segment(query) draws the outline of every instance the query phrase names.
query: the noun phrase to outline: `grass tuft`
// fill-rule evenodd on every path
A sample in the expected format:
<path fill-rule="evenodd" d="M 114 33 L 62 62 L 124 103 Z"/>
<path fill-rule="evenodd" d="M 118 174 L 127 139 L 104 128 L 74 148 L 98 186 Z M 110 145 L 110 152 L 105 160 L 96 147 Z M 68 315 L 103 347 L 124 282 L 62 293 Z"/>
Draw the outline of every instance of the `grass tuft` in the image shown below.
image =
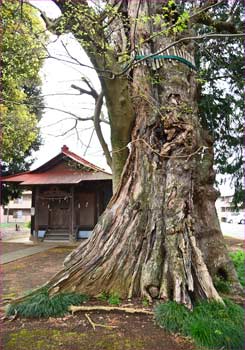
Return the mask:
<path fill-rule="evenodd" d="M 14 315 L 17 311 L 17 314 L 23 317 L 30 318 L 40 318 L 57 317 L 61 317 L 65 315 L 68 311 L 68 307 L 71 305 L 79 305 L 84 302 L 88 300 L 88 296 L 80 294 L 72 293 L 61 293 L 52 297 L 50 297 L 46 288 L 43 288 L 35 294 L 21 303 L 11 304 L 8 308 L 6 312 L 7 316 Z"/>
<path fill-rule="evenodd" d="M 177 333 L 181 333 L 194 339 L 197 345 L 207 347 L 211 349 L 215 349 L 240 350 L 244 349 L 244 341 L 243 322 L 244 312 L 241 307 L 228 300 L 224 300 L 225 305 L 214 301 L 204 301 L 197 304 L 194 308 L 192 312 L 183 306 L 174 302 L 170 302 L 163 304 L 159 304 L 155 309 L 155 318 L 158 325 L 171 332 Z"/>
<path fill-rule="evenodd" d="M 245 259 L 245 252 L 241 250 L 238 251 L 233 253 L 231 253 L 229 254 L 233 262 L 238 275 L 239 280 L 242 286 L 244 287 L 245 285 L 245 280 L 244 275 L 245 277 L 245 267 L 244 263 Z"/>
<path fill-rule="evenodd" d="M 116 306 L 120 304 L 121 302 L 120 298 L 118 294 L 114 293 L 114 294 L 109 295 L 108 302 L 110 305 L 116 305 Z"/>
<path fill-rule="evenodd" d="M 175 302 L 169 301 L 171 302 L 158 304 L 156 308 L 155 309 L 155 319 L 157 324 L 171 332 L 182 332 L 184 329 L 184 325 L 189 315 L 187 308 L 183 305 L 181 305 Z"/>
<path fill-rule="evenodd" d="M 121 302 L 120 297 L 117 293 L 114 293 L 110 294 L 106 292 L 103 292 L 97 296 L 97 298 L 98 300 L 107 302 L 111 305 L 120 305 Z"/>

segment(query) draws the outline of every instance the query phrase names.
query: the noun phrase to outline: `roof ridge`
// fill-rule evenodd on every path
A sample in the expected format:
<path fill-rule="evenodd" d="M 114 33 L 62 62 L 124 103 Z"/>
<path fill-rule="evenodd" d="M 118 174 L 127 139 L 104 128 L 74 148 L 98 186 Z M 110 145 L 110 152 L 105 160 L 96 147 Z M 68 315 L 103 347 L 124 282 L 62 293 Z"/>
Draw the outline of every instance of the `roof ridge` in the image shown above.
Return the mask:
<path fill-rule="evenodd" d="M 62 153 L 69 157 L 75 158 L 76 161 L 80 161 L 83 165 L 90 167 L 92 169 L 103 172 L 107 174 L 112 175 L 104 170 L 106 169 L 104 169 L 99 167 L 88 161 L 82 157 L 73 152 L 68 149 L 69 150 L 62 150 L 61 154 Z"/>

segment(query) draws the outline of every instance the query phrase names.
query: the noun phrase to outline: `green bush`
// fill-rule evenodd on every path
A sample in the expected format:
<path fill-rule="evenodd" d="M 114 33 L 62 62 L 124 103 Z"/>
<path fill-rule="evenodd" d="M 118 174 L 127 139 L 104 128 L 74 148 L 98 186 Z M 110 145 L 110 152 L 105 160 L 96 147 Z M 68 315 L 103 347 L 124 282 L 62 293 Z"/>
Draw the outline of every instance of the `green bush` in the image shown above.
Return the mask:
<path fill-rule="evenodd" d="M 225 305 L 214 301 L 204 301 L 197 304 L 194 308 L 192 312 L 190 311 L 182 305 L 173 302 L 169 302 L 164 304 L 159 304 L 155 309 L 155 318 L 158 325 L 169 331 L 182 334 L 193 338 L 197 345 L 206 347 L 213 349 L 242 350 L 244 347 L 244 341 L 243 322 L 244 312 L 242 308 L 230 301 L 225 300 Z"/>
<path fill-rule="evenodd" d="M 88 296 L 84 295 L 72 293 L 63 293 L 50 297 L 46 288 L 42 289 L 24 301 L 20 303 L 12 304 L 8 307 L 7 312 L 7 316 L 13 315 L 17 312 L 19 316 L 30 318 L 39 318 L 43 317 L 45 318 L 52 317 L 60 317 L 65 315 L 68 311 L 68 307 L 71 305 L 79 305 L 84 302 L 88 300 Z"/>
<path fill-rule="evenodd" d="M 245 252 L 241 250 L 233 253 L 230 253 L 230 256 L 233 262 L 238 275 L 239 280 L 242 286 L 244 287 L 245 285 L 244 277 L 245 271 L 244 265 L 245 257 Z"/>

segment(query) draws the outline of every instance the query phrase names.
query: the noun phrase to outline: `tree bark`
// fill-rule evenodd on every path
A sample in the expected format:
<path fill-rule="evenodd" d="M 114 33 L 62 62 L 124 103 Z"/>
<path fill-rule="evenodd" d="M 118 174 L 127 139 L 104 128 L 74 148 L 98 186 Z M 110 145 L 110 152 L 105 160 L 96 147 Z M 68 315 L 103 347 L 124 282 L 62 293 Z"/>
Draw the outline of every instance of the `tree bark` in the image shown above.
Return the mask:
<path fill-rule="evenodd" d="M 157 72 L 152 71 L 151 67 L 142 64 L 134 68 L 131 73 L 130 88 L 115 80 L 115 96 L 119 97 L 122 88 L 130 91 L 136 118 L 131 137 L 131 148 L 118 189 L 95 228 L 92 237 L 81 245 L 66 258 L 63 269 L 49 282 L 50 294 L 66 291 L 80 292 L 95 296 L 102 292 L 117 293 L 123 298 L 144 297 L 151 301 L 156 298 L 167 300 L 174 300 L 191 308 L 196 299 L 212 299 L 222 301 L 213 284 L 212 279 L 215 275 L 221 275 L 229 280 L 234 290 L 239 291 L 240 287 L 234 268 L 229 258 L 220 229 L 215 208 L 216 193 L 213 187 L 214 180 L 212 146 L 212 141 L 200 124 L 197 105 L 198 87 L 194 72 L 183 63 L 166 60 Z M 131 20 L 138 14 L 146 16 L 157 10 L 157 3 L 131 1 L 128 5 L 128 15 Z M 132 28 L 130 33 L 131 47 L 151 35 L 152 29 L 149 21 Z M 156 50 L 171 43 L 176 38 L 169 36 L 143 44 L 143 50 Z M 125 147 L 126 140 L 111 129 L 117 145 Z M 193 54 L 193 46 L 189 44 L 180 48 Z M 113 117 L 112 123 L 122 123 Z M 114 103 L 108 99 L 107 104 Z"/>

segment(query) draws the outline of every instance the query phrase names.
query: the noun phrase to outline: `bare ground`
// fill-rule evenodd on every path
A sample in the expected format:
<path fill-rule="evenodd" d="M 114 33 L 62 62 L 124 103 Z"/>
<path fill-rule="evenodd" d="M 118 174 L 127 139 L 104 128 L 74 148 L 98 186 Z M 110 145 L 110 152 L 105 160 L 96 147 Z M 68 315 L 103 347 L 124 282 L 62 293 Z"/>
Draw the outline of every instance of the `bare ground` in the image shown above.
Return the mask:
<path fill-rule="evenodd" d="M 84 314 L 80 313 L 56 319 L 52 318 L 39 320 L 21 319 L 3 321 L 1 327 L 1 332 L 2 340 L 1 349 L 8 350 L 54 350 L 58 349 L 63 350 L 197 350 L 190 340 L 186 339 L 177 335 L 172 335 L 166 332 L 155 325 L 152 317 L 148 315 L 127 315 L 116 312 L 111 313 L 95 312 L 90 312 L 89 316 L 94 322 L 109 326 L 115 326 L 116 328 L 110 329 L 98 327 L 94 330 Z M 24 292 L 42 285 L 55 273 L 61 268 L 65 256 L 71 251 L 72 247 L 59 247 L 3 265 L 1 270 L 3 283 L 2 288 L 2 294 L 4 299 L 10 299 L 22 295 Z M 225 239 L 230 251 L 242 249 L 243 245 L 243 241 L 234 239 Z M 2 251 L 9 252 L 29 246 L 13 243 L 3 243 Z"/>

